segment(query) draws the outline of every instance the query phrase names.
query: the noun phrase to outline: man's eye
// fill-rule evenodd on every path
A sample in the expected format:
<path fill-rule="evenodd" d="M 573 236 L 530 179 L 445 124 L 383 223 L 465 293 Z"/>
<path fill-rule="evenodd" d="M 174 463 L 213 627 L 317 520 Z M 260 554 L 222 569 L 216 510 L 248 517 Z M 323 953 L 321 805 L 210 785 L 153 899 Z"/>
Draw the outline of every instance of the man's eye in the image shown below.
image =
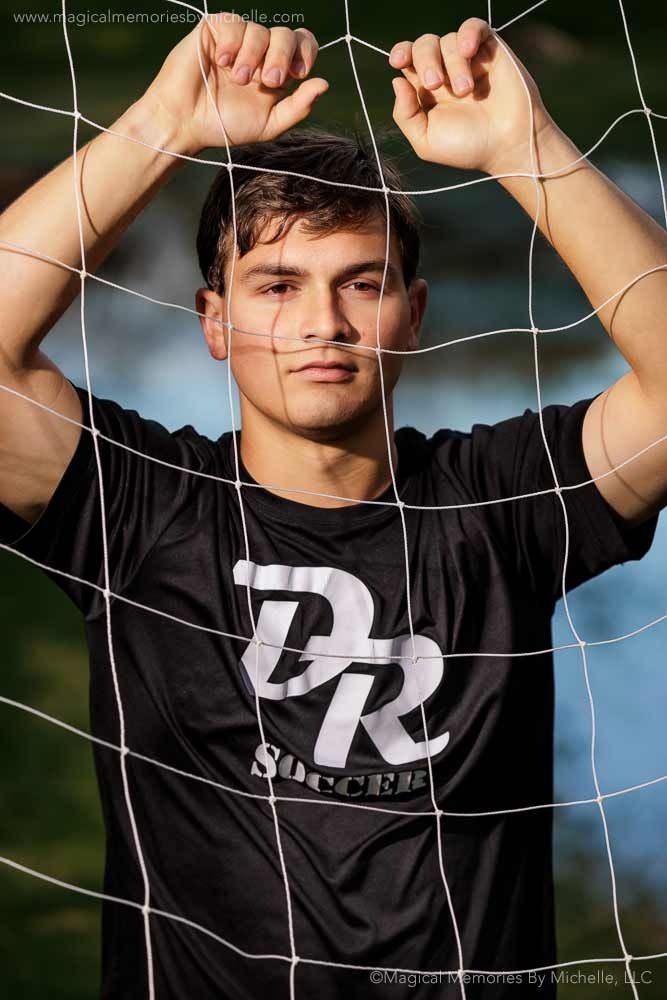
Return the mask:
<path fill-rule="evenodd" d="M 370 290 L 373 291 L 377 291 L 377 287 L 371 283 L 364 281 L 360 280 L 352 283 L 351 287 L 355 287 L 361 291 L 366 291 Z"/>
<path fill-rule="evenodd" d="M 282 294 L 289 290 L 292 286 L 286 283 L 278 283 L 273 285 L 266 289 L 265 294 Z"/>

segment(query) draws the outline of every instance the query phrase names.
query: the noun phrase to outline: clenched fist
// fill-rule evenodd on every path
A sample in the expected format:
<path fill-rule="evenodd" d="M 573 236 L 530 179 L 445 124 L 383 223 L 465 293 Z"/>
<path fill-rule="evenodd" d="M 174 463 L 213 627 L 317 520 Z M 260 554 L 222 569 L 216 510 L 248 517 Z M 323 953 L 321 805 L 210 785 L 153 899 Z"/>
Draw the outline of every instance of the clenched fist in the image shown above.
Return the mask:
<path fill-rule="evenodd" d="M 294 30 L 284 27 L 267 28 L 232 13 L 210 14 L 172 50 L 144 96 L 144 101 L 167 124 L 175 138 L 172 149 L 193 156 L 205 148 L 225 146 L 218 113 L 231 145 L 272 140 L 309 115 L 316 99 L 328 89 L 328 83 L 322 78 L 308 78 L 318 54 L 318 43 L 313 33 L 302 27 Z M 289 86 L 301 80 L 291 92 Z"/>
<path fill-rule="evenodd" d="M 458 29 L 443 36 L 425 34 L 415 40 L 399 42 L 392 49 L 389 57 L 391 66 L 402 71 L 403 76 L 393 79 L 395 97 L 394 120 L 419 156 L 425 160 L 456 168 L 481 170 L 490 174 L 530 170 L 530 127 L 536 137 L 555 126 L 545 109 L 535 82 L 521 62 L 494 33 L 487 22 L 474 17 L 464 21 Z"/>

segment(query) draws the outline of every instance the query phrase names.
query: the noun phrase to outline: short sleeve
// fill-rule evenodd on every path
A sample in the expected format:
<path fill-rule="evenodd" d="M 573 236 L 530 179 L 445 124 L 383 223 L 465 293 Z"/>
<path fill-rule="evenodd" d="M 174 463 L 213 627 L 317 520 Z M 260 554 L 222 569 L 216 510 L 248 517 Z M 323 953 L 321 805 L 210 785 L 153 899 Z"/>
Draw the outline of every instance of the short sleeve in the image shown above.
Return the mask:
<path fill-rule="evenodd" d="M 174 432 L 112 401 L 93 396 L 93 410 L 98 437 L 104 499 L 111 593 L 122 593 L 168 525 L 190 502 L 203 479 L 182 469 L 204 472 L 211 464 L 215 443 L 188 426 Z M 44 570 L 66 593 L 87 618 L 93 618 L 105 608 L 100 591 L 89 583 L 104 588 L 104 556 L 99 475 L 89 420 L 88 393 L 84 389 L 74 386 L 81 400 L 85 425 L 73 456 L 46 508 L 32 525 L 0 503 L 0 541 L 48 568 Z M 87 583 L 69 579 L 70 575 Z"/>
<path fill-rule="evenodd" d="M 583 451 L 582 426 L 591 398 L 569 405 L 548 405 L 542 411 L 544 430 L 567 512 L 568 531 L 545 448 L 538 413 L 528 409 L 522 415 L 491 425 L 477 424 L 466 434 L 448 431 L 438 432 L 432 440 L 434 455 L 442 471 L 453 480 L 458 492 L 474 503 L 513 497 L 520 498 L 473 508 L 477 519 L 493 536 L 513 570 L 530 589 L 554 601 L 562 595 L 562 574 L 567 545 L 566 587 L 568 591 L 614 565 L 643 557 L 651 546 L 657 522 L 657 514 L 637 526 L 625 521 L 606 501 L 594 483 L 581 485 L 591 479 Z M 525 495 L 549 491 L 537 496 Z"/>

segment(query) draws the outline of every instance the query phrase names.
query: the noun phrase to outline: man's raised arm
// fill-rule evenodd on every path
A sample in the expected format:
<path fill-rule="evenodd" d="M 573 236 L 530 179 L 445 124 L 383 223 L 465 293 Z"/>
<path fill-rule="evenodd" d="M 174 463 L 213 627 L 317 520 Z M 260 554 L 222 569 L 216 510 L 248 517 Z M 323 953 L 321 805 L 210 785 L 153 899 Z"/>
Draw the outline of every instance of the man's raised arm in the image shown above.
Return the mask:
<path fill-rule="evenodd" d="M 600 493 L 614 510 L 631 524 L 645 521 L 667 504 L 667 439 L 667 387 L 667 232 L 585 158 L 548 115 L 534 80 L 481 18 L 469 18 L 455 31 L 443 36 L 423 35 L 414 42 L 400 42 L 391 49 L 390 61 L 404 76 L 394 80 L 396 121 L 421 158 L 445 165 L 481 170 L 496 177 L 533 219 L 536 213 L 536 188 L 532 178 L 505 175 L 531 172 L 531 132 L 534 136 L 537 173 L 555 175 L 540 180 L 542 199 L 537 225 L 573 273 L 631 370 L 593 400 L 584 417 L 582 443 L 586 463 Z"/>
<path fill-rule="evenodd" d="M 290 79 L 303 79 L 311 70 L 317 55 L 317 41 L 307 29 L 267 28 L 222 12 L 188 34 L 172 51 L 145 94 L 111 127 L 115 134 L 101 133 L 76 153 L 86 272 L 93 274 L 117 244 L 128 226 L 184 160 L 155 150 L 162 149 L 192 157 L 210 146 L 225 146 L 220 124 L 202 79 L 197 49 L 231 145 L 273 139 L 308 115 L 316 98 L 327 89 L 325 80 L 308 78 L 287 95 Z M 42 340 L 80 291 L 82 266 L 74 184 L 74 158 L 70 157 L 35 184 L 0 215 L 0 386 L 0 440 L 0 501 L 27 521 L 34 521 L 50 499 L 77 446 L 81 428 L 26 401 L 7 389 L 23 394 L 78 422 L 82 420 L 80 400 L 68 380 L 40 349 Z M 32 255 L 30 250 L 61 262 L 56 264 Z"/>

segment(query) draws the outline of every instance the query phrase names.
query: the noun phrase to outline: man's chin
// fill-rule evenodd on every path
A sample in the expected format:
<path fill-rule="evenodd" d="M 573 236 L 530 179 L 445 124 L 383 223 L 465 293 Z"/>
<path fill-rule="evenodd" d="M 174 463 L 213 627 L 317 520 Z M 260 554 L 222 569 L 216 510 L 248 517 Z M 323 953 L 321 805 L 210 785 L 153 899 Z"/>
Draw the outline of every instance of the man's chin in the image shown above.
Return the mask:
<path fill-rule="evenodd" d="M 308 408 L 304 411 L 294 411 L 289 414 L 289 426 L 292 431 L 319 440 L 333 439 L 354 432 L 369 419 L 370 415 L 366 406 L 338 408 L 319 408 L 313 411 Z"/>

